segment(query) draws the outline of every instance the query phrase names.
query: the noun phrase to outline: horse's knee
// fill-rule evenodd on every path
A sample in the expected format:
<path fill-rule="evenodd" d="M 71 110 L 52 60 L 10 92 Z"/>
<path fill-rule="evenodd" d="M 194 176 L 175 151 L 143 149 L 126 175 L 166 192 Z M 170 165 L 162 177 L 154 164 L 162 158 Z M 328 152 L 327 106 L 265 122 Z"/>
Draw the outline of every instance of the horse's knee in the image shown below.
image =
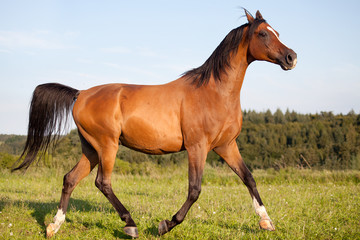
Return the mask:
<path fill-rule="evenodd" d="M 201 187 L 199 186 L 192 186 L 194 187 L 190 187 L 189 192 L 189 197 L 188 197 L 190 201 L 194 202 L 198 200 L 196 199 L 198 199 L 201 192 Z"/>

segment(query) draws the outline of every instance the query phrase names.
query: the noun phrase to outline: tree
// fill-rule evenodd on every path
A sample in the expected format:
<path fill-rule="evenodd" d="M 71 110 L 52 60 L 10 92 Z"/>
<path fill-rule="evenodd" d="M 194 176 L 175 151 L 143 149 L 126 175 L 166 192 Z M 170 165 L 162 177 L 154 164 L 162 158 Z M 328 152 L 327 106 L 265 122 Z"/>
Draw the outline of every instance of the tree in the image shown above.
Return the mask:
<path fill-rule="evenodd" d="M 285 117 L 281 110 L 279 109 L 278 108 L 274 114 L 274 122 L 277 124 L 284 124 L 286 121 Z"/>

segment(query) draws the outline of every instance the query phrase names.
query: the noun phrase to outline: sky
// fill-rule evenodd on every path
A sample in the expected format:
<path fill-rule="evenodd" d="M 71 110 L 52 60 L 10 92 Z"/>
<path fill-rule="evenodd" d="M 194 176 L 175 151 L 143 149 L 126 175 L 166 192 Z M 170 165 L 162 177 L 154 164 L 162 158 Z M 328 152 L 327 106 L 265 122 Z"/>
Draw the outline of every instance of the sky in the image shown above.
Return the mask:
<path fill-rule="evenodd" d="M 360 9 L 360 1 L 305 0 L 299 1 L 278 0 L 274 1 L 240 0 L 215 1 L 211 0 L 151 1 L 90 1 L 80 0 L 76 1 L 0 0 L 0 134 L 27 134 L 29 104 L 33 91 L 37 85 L 49 82 L 57 82 L 79 89 L 86 89 L 97 85 L 109 83 L 162 84 L 175 80 L 188 70 L 202 65 L 226 35 L 233 29 L 247 22 L 242 6 L 255 15 L 256 10 L 260 10 L 264 18 L 280 35 L 280 40 L 296 52 L 298 57 L 297 67 L 290 71 L 283 71 L 279 66 L 265 62 L 254 62 L 248 68 L 241 93 L 241 104 L 243 109 L 261 111 L 292 110 L 302 113 L 319 113 L 323 111 L 346 114 L 352 110 L 360 114 L 360 19 L 357 14 Z"/>

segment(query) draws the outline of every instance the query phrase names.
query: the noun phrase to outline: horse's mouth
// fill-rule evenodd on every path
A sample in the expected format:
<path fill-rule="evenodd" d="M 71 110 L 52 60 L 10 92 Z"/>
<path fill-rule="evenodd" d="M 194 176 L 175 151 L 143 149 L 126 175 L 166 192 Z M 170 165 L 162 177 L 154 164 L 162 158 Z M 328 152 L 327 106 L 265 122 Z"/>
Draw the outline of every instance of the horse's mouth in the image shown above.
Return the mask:
<path fill-rule="evenodd" d="M 288 65 L 280 64 L 281 68 L 286 71 L 289 70 L 293 70 L 291 69 L 295 68 L 296 64 L 296 61 L 294 64 L 290 66 Z"/>
<path fill-rule="evenodd" d="M 292 53 L 287 54 L 285 58 L 278 61 L 279 63 L 279 64 L 283 70 L 289 70 L 294 69 L 297 63 L 297 57 L 296 53 L 292 51 Z"/>

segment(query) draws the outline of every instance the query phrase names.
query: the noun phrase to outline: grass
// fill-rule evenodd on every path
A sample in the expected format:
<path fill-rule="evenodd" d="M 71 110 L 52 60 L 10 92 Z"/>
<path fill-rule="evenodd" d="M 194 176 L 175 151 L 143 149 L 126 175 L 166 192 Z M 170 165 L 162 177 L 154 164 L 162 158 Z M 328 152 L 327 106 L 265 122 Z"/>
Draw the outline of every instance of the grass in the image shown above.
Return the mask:
<path fill-rule="evenodd" d="M 112 180 L 113 188 L 118 197 L 129 210 L 139 227 L 140 239 L 338 239 L 360 239 L 360 171 L 340 171 L 336 172 L 287 169 L 278 172 L 270 170 L 257 171 L 253 173 L 265 206 L 276 227 L 276 232 L 268 232 L 259 229 L 258 224 L 259 219 L 255 214 L 248 191 L 235 175 L 226 168 L 216 168 L 206 167 L 203 181 L 202 192 L 199 199 L 190 210 L 184 222 L 169 233 L 161 237 L 157 236 L 157 226 L 161 220 L 170 219 L 185 201 L 187 192 L 187 171 L 185 166 L 178 168 L 172 167 L 166 170 L 158 170 L 148 175 L 124 175 L 114 174 Z M 45 226 L 50 223 L 56 213 L 62 186 L 62 178 L 65 172 L 38 168 L 34 167 L 25 174 L 12 174 L 5 170 L 0 171 L 0 239 L 45 239 Z M 97 189 L 94 185 L 96 170 L 76 187 L 72 195 L 66 220 L 53 239 L 129 239 L 122 231 L 124 224 L 108 201 Z"/>

